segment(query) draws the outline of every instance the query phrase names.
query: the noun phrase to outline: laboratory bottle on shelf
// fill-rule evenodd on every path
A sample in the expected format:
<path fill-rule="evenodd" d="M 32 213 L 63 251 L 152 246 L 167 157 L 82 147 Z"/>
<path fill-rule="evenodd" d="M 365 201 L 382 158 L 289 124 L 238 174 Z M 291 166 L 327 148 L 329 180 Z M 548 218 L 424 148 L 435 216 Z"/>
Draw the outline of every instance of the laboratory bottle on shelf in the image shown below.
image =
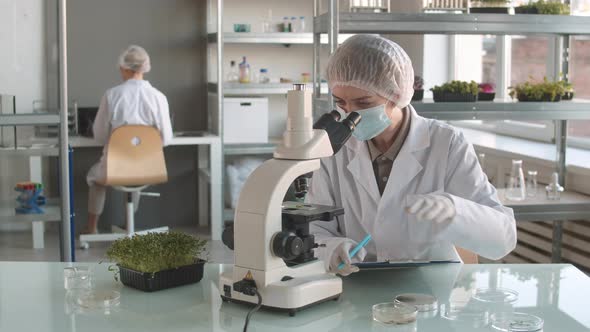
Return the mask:
<path fill-rule="evenodd" d="M 260 68 L 259 83 L 267 84 L 265 83 L 270 83 L 270 79 L 268 75 L 268 71 L 266 68 L 262 68 L 261 70 Z"/>
<path fill-rule="evenodd" d="M 240 79 L 238 71 L 236 66 L 236 62 L 232 60 L 230 63 L 230 69 L 226 79 L 227 82 L 234 83 L 238 83 Z"/>
<path fill-rule="evenodd" d="M 512 167 L 509 179 L 508 187 L 506 191 L 506 199 L 513 201 L 523 201 L 526 197 L 525 181 L 524 176 L 522 165 L 522 160 L 512 160 Z"/>
<path fill-rule="evenodd" d="M 538 182 L 537 181 L 537 176 L 538 172 L 534 170 L 529 170 L 527 173 L 528 177 L 527 178 L 527 185 L 526 190 L 528 198 L 529 197 L 536 197 L 537 193 Z"/>
<path fill-rule="evenodd" d="M 283 17 L 283 28 L 282 32 L 290 32 L 290 27 L 289 23 L 290 25 L 289 18 L 287 17 Z"/>
<path fill-rule="evenodd" d="M 550 184 L 545 188 L 546 190 L 547 199 L 550 200 L 560 200 L 561 193 L 564 191 L 564 187 L 562 187 L 559 183 L 559 176 L 557 172 L 552 173 L 552 180 Z"/>
<path fill-rule="evenodd" d="M 291 17 L 289 29 L 289 32 L 300 32 L 298 31 L 297 30 L 297 18 L 295 17 Z"/>
<path fill-rule="evenodd" d="M 245 56 L 244 56 L 242 61 L 243 62 L 239 64 L 239 82 L 242 83 L 250 83 L 251 81 L 250 65 L 248 64 Z"/>
<path fill-rule="evenodd" d="M 306 28 L 305 23 L 305 17 L 300 15 L 297 30 L 297 32 L 302 33 L 304 33 Z"/>
<path fill-rule="evenodd" d="M 265 33 L 271 33 L 273 29 L 272 28 L 272 10 L 270 9 L 269 8 L 267 17 L 263 19 L 262 24 L 262 32 Z"/>

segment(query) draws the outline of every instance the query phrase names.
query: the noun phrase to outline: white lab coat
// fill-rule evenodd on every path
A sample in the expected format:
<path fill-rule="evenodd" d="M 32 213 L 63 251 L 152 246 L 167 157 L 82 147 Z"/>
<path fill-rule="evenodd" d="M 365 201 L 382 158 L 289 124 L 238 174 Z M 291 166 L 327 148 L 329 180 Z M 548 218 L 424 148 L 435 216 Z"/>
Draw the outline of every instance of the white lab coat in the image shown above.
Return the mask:
<path fill-rule="evenodd" d="M 139 125 L 154 126 L 160 131 L 164 147 L 171 142 L 173 135 L 167 98 L 147 81 L 143 80 L 129 79 L 123 83 L 106 91 L 103 97 L 93 125 L 94 139 L 105 146 L 100 161 L 91 168 L 87 176 L 88 185 L 103 181 L 106 176 L 106 146 L 113 130 L 124 125 Z"/>
<path fill-rule="evenodd" d="M 318 221 L 311 224 L 311 231 L 316 237 L 317 243 L 326 244 L 315 253 L 325 261 L 329 260 L 327 256 L 345 237 L 359 242 L 369 233 L 373 239 L 367 246 L 368 258 L 379 261 L 430 260 L 442 260 L 459 259 L 455 245 L 472 251 L 484 257 L 497 260 L 512 251 L 516 244 L 516 227 L 512 210 L 503 206 L 498 199 L 496 190 L 488 181 L 479 164 L 474 150 L 461 133 L 445 123 L 420 117 L 410 105 L 411 121 L 409 133 L 401 150 L 394 162 L 389 179 L 382 197 L 379 192 L 366 143 L 351 138 L 337 155 L 322 160 L 320 169 L 314 172 L 307 202 L 344 207 L 345 215 L 329 222 Z M 456 208 L 456 215 L 449 223 L 441 224 L 417 220 L 416 216 L 406 212 L 406 208 L 415 198 L 415 194 L 443 193 L 453 201 Z"/>

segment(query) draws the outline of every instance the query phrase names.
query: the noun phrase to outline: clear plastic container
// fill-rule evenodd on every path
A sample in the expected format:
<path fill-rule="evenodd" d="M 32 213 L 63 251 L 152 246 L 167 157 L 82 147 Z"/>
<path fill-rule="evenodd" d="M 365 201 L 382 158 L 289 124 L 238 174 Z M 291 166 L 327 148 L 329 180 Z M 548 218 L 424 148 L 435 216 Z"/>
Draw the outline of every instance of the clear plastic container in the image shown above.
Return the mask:
<path fill-rule="evenodd" d="M 538 189 L 538 185 L 537 178 L 538 172 L 534 170 L 531 170 L 527 172 L 527 185 L 526 190 L 528 198 L 529 197 L 536 197 Z"/>
<path fill-rule="evenodd" d="M 272 11 L 270 8 L 268 11 L 268 15 L 263 19 L 261 25 L 261 29 L 263 33 L 269 33 L 273 32 L 272 17 Z"/>
<path fill-rule="evenodd" d="M 405 324 L 415 322 L 417 315 L 418 311 L 416 307 L 412 306 L 399 302 L 388 302 L 384 303 L 373 305 L 372 310 L 373 319 L 378 322 L 385 324 Z"/>
<path fill-rule="evenodd" d="M 442 318 L 451 321 L 456 324 L 463 326 L 466 326 L 474 328 L 478 328 L 487 327 L 489 323 L 489 314 L 482 303 L 475 303 L 475 301 L 453 301 L 441 305 L 440 314 Z"/>
<path fill-rule="evenodd" d="M 92 272 L 90 267 L 82 266 L 77 267 L 68 267 L 64 268 L 64 288 L 67 290 L 90 289 L 92 286 Z"/>
<path fill-rule="evenodd" d="M 270 78 L 268 75 L 268 70 L 264 68 L 263 68 L 261 69 L 260 70 L 259 79 L 259 83 L 264 83 L 262 84 L 270 83 Z"/>
<path fill-rule="evenodd" d="M 77 304 L 81 307 L 87 309 L 109 309 L 116 306 L 120 304 L 120 299 L 121 295 L 119 292 L 110 290 L 88 290 L 88 291 L 80 293 L 77 299 Z"/>
<path fill-rule="evenodd" d="M 541 331 L 543 330 L 544 322 L 541 318 L 530 314 L 514 312 L 515 313 L 503 313 L 493 314 L 490 319 L 492 328 L 500 331 L 517 332 L 526 332 Z"/>
<path fill-rule="evenodd" d="M 515 303 L 518 299 L 518 292 L 509 289 L 497 288 L 485 288 L 480 289 L 476 289 L 476 290 L 472 297 L 477 300 L 482 302 L 493 303 Z"/>
<path fill-rule="evenodd" d="M 236 64 L 236 62 L 232 60 L 230 63 L 230 70 L 227 76 L 226 81 L 232 83 L 238 83 L 240 78 Z"/>
<path fill-rule="evenodd" d="M 512 160 L 512 166 L 507 189 L 506 192 L 506 199 L 513 201 L 521 201 L 525 200 L 526 196 L 525 178 L 524 177 L 522 160 Z"/>
<path fill-rule="evenodd" d="M 438 301 L 436 297 L 428 294 L 406 293 L 408 294 L 400 294 L 395 297 L 394 302 L 398 302 L 406 304 L 411 306 L 415 306 L 419 312 L 425 312 L 436 311 L 438 308 Z"/>
<path fill-rule="evenodd" d="M 299 32 L 297 28 L 298 28 L 297 18 L 295 17 L 291 17 L 289 24 L 289 32 Z"/>
<path fill-rule="evenodd" d="M 306 31 L 305 17 L 304 16 L 300 16 L 299 18 L 297 30 L 298 32 L 303 33 Z"/>
<path fill-rule="evenodd" d="M 559 176 L 556 172 L 552 174 L 552 180 L 550 184 L 545 188 L 548 201 L 549 200 L 560 200 L 561 194 L 564 190 L 564 189 L 559 183 Z"/>

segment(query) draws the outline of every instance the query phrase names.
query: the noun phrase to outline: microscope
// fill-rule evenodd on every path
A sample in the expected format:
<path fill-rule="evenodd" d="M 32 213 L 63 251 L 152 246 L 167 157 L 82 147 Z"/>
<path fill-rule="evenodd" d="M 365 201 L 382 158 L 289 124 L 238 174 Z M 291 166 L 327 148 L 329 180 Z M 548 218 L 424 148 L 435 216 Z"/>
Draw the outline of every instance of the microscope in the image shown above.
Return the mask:
<path fill-rule="evenodd" d="M 301 197 L 306 193 L 312 172 L 320 168 L 320 159 L 335 155 L 344 145 L 361 119 L 358 113 L 352 113 L 342 121 L 340 113 L 335 111 L 323 115 L 313 124 L 311 91 L 307 91 L 304 84 L 295 84 L 294 89 L 288 92 L 288 111 L 287 128 L 281 144 L 274 152 L 274 158 L 262 164 L 248 178 L 239 197 L 235 214 L 233 232 L 224 232 L 224 243 L 234 250 L 234 265 L 232 270 L 221 274 L 219 284 L 220 293 L 223 301 L 251 304 L 257 304 L 260 300 L 264 308 L 283 310 L 294 316 L 297 311 L 322 302 L 338 299 L 342 291 L 342 280 L 337 276 L 326 271 L 325 264 L 314 257 L 313 250 L 318 247 L 313 236 L 309 231 L 309 223 L 318 220 L 329 221 L 345 212 L 340 208 L 296 202 L 282 202 L 292 182 L 295 186 L 296 196 Z"/>

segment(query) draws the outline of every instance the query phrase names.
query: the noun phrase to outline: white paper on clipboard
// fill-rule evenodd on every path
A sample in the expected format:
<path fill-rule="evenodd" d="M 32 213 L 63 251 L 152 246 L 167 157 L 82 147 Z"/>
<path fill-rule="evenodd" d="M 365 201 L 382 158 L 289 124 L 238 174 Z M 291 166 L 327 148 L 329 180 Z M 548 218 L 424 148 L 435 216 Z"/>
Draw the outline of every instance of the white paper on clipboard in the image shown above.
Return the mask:
<path fill-rule="evenodd" d="M 457 260 L 444 260 L 442 261 L 411 261 L 389 262 L 367 262 L 357 263 L 351 264 L 358 267 L 362 270 L 377 269 L 391 269 L 398 268 L 417 267 L 430 265 L 443 264 L 451 264 L 462 263 Z"/>

